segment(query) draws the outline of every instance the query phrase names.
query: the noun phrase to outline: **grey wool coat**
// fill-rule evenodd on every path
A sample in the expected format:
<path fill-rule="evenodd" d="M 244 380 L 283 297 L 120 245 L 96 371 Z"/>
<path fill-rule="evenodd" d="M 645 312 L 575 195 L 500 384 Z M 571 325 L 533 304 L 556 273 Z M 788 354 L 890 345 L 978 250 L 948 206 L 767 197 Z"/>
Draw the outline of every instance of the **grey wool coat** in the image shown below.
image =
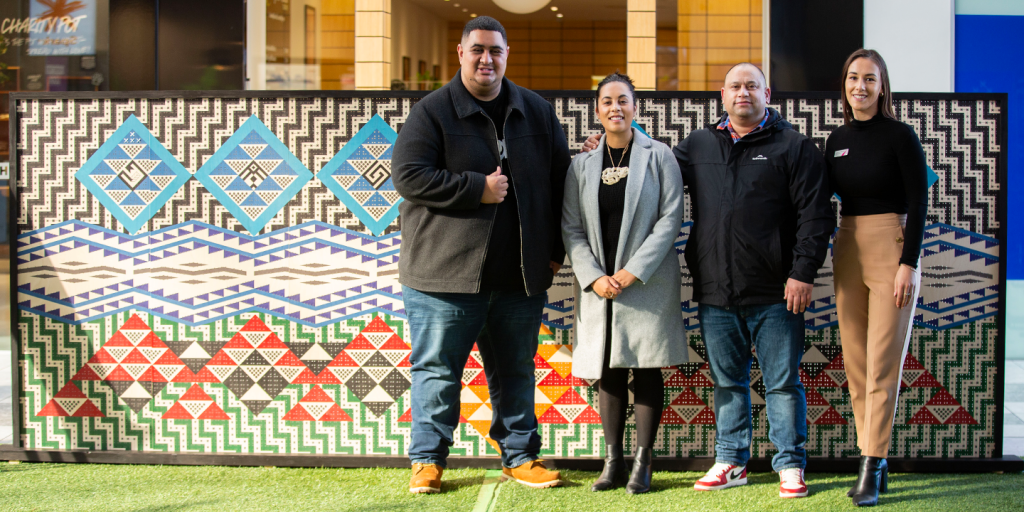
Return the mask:
<path fill-rule="evenodd" d="M 616 271 L 624 268 L 638 279 L 612 302 L 612 322 L 610 368 L 642 368 L 663 367 L 687 362 L 688 353 L 680 303 L 681 272 L 674 244 L 681 226 L 683 210 L 683 181 L 677 162 L 670 148 L 635 129 L 625 195 L 625 207 L 616 255 Z M 601 377 L 605 350 L 606 300 L 594 291 L 592 285 L 605 271 L 598 199 L 606 137 L 602 137 L 596 150 L 575 157 L 567 174 L 562 216 L 562 236 L 576 278 L 577 294 L 572 374 L 581 378 L 596 379 Z"/>

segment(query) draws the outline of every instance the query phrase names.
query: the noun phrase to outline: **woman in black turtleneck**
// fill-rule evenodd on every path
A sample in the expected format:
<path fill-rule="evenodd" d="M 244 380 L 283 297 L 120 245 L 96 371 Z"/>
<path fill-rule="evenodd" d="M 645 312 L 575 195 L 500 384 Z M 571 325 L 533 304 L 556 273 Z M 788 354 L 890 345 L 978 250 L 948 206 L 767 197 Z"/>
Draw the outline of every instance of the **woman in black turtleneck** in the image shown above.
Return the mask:
<path fill-rule="evenodd" d="M 840 335 L 861 457 L 857 482 L 848 494 L 856 506 L 873 506 L 887 486 L 888 470 L 885 458 L 888 453 L 903 364 L 909 342 L 920 283 L 919 259 L 927 210 L 927 169 L 923 149 L 913 128 L 895 119 L 886 65 L 877 51 L 860 49 L 847 59 L 843 72 L 842 97 L 845 125 L 835 130 L 827 140 L 825 151 L 830 181 L 841 202 L 841 224 L 833 246 L 834 279 Z"/>

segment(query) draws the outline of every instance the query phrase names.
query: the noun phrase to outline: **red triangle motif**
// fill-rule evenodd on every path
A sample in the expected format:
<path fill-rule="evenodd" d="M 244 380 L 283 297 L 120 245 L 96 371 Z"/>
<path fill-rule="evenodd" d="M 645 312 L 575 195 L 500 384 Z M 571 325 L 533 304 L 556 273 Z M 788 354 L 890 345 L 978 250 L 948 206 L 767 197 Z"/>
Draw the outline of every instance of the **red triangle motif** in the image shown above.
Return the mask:
<path fill-rule="evenodd" d="M 923 407 L 906 423 L 910 425 L 936 425 L 942 423 L 925 407 Z"/>
<path fill-rule="evenodd" d="M 316 385 L 301 399 L 300 398 L 299 403 L 310 402 L 335 402 L 332 398 L 326 394 L 324 390 L 320 386 Z"/>
<path fill-rule="evenodd" d="M 161 419 L 167 419 L 190 420 L 195 419 L 179 402 L 175 402 L 161 417 Z"/>
<path fill-rule="evenodd" d="M 136 314 L 133 314 L 126 322 L 126 323 L 121 326 L 119 330 L 147 330 L 151 328 Z"/>
<path fill-rule="evenodd" d="M 560 413 L 559 413 L 555 407 L 549 407 L 545 413 L 540 417 L 538 419 L 538 423 L 551 424 L 567 424 L 570 422 Z"/>
<path fill-rule="evenodd" d="M 167 382 L 167 380 L 154 366 L 150 366 L 138 379 L 139 382 Z"/>
<path fill-rule="evenodd" d="M 211 403 L 204 412 L 200 415 L 198 419 L 203 420 L 229 420 L 232 418 L 216 403 L 211 401 Z"/>
<path fill-rule="evenodd" d="M 343 350 L 338 353 L 338 354 L 327 366 L 340 367 L 359 367 L 358 363 L 357 363 Z"/>
<path fill-rule="evenodd" d="M 119 365 L 103 380 L 106 381 L 134 381 L 135 379 L 129 374 Z"/>
<path fill-rule="evenodd" d="M 287 345 L 284 344 L 276 334 L 272 333 L 259 344 L 258 348 L 263 349 L 276 349 L 287 348 Z"/>
<path fill-rule="evenodd" d="M 132 347 L 134 346 L 120 331 L 116 331 L 112 337 L 102 346 L 119 347 Z"/>
<path fill-rule="evenodd" d="M 670 405 L 690 406 L 695 405 L 707 405 L 704 401 L 699 398 L 693 390 L 688 388 L 681 393 L 672 401 Z"/>
<path fill-rule="evenodd" d="M 700 413 L 691 420 L 690 424 L 694 424 L 715 425 L 715 418 L 714 413 L 711 407 L 705 407 Z"/>
<path fill-rule="evenodd" d="M 813 424 L 826 425 L 830 425 L 849 424 L 834 407 L 829 407 Z"/>
<path fill-rule="evenodd" d="M 588 404 L 574 389 L 571 388 L 561 395 L 558 400 L 555 401 L 553 405 L 573 405 Z"/>
<path fill-rule="evenodd" d="M 191 382 L 200 383 L 218 383 L 222 382 L 206 367 L 203 367 L 195 376 L 194 380 Z"/>
<path fill-rule="evenodd" d="M 298 376 L 292 381 L 292 384 L 319 384 L 319 378 L 314 374 L 307 368 L 302 370 Z M 330 374 L 330 371 L 324 371 L 323 374 L 324 375 Z"/>
<path fill-rule="evenodd" d="M 102 346 L 87 362 L 87 364 L 117 364 L 117 362 Z"/>
<path fill-rule="evenodd" d="M 713 383 L 700 371 L 694 373 L 691 377 L 687 377 L 682 371 L 678 371 L 671 375 L 669 379 L 665 381 L 665 387 L 713 387 Z"/>
<path fill-rule="evenodd" d="M 345 347 L 345 350 L 377 350 L 367 338 L 360 334 L 355 336 L 351 342 Z"/>
<path fill-rule="evenodd" d="M 395 366 L 398 368 L 403 368 L 412 367 L 410 359 L 411 353 L 406 355 L 404 359 Z"/>
<path fill-rule="evenodd" d="M 321 417 L 320 422 L 352 422 L 353 420 L 347 413 L 336 404 L 333 404 L 331 408 Z"/>
<path fill-rule="evenodd" d="M 193 385 L 177 400 L 196 401 L 214 401 L 199 385 Z"/>
<path fill-rule="evenodd" d="M 151 331 L 138 345 L 139 347 L 148 348 L 146 347 L 159 348 L 168 348 L 166 344 L 162 341 L 156 333 Z"/>
<path fill-rule="evenodd" d="M 178 383 L 191 383 L 198 382 L 196 379 L 196 375 L 186 365 L 172 378 L 171 382 Z"/>
<path fill-rule="evenodd" d="M 925 368 L 914 356 L 908 353 L 904 361 L 903 369 L 918 370 L 924 370 Z"/>
<path fill-rule="evenodd" d="M 536 384 L 538 386 L 571 386 L 572 384 L 570 379 L 561 377 L 556 371 L 551 371 L 546 377 Z"/>
<path fill-rule="evenodd" d="M 380 316 L 376 316 L 362 331 L 365 332 L 377 333 L 382 332 L 394 332 L 391 327 L 386 324 Z"/>
<path fill-rule="evenodd" d="M 573 421 L 573 423 L 580 424 L 601 424 L 601 418 L 598 412 L 588 405 Z"/>
<path fill-rule="evenodd" d="M 961 406 L 953 415 L 943 423 L 948 425 L 952 424 L 978 424 L 977 420 L 975 419 L 967 412 L 965 408 Z"/>
<path fill-rule="evenodd" d="M 156 365 L 185 365 L 172 351 L 168 350 L 153 364 Z"/>
<path fill-rule="evenodd" d="M 71 415 L 66 412 L 57 404 L 56 400 L 51 399 L 36 415 L 42 417 L 67 417 Z"/>
<path fill-rule="evenodd" d="M 682 425 L 686 424 L 685 420 L 680 416 L 670 407 L 666 407 L 663 411 L 661 418 L 661 424 L 668 425 Z"/>
<path fill-rule="evenodd" d="M 283 420 L 288 421 L 316 421 L 301 405 L 296 404 L 289 412 L 282 417 Z"/>
<path fill-rule="evenodd" d="M 87 364 L 82 367 L 71 379 L 72 381 L 76 380 L 81 381 L 85 381 L 89 380 L 94 381 L 98 381 L 102 380 Z"/>
<path fill-rule="evenodd" d="M 412 421 L 411 408 L 407 409 L 405 413 L 404 413 L 399 417 L 397 421 L 400 423 L 411 423 Z"/>
<path fill-rule="evenodd" d="M 72 416 L 75 417 L 105 417 L 102 411 L 99 410 L 92 401 L 87 399 L 75 412 Z"/>
<path fill-rule="evenodd" d="M 466 384 L 468 386 L 487 386 L 488 384 L 486 378 L 485 372 L 481 371 L 477 375 L 472 381 Z"/>
<path fill-rule="evenodd" d="M 221 349 L 233 349 L 238 348 L 251 349 L 255 348 L 242 334 L 238 333 L 233 336 Z"/>
<path fill-rule="evenodd" d="M 247 332 L 251 331 L 258 332 L 265 332 L 271 330 L 260 320 L 258 316 L 253 316 L 238 332 Z"/>
<path fill-rule="evenodd" d="M 237 363 L 234 362 L 226 352 L 222 349 L 215 354 L 213 358 L 208 361 L 205 366 L 237 366 Z"/>
<path fill-rule="evenodd" d="M 146 365 L 150 364 L 149 360 L 145 358 L 145 357 L 138 349 L 134 349 L 122 360 L 121 364 L 146 364 Z"/>
<path fill-rule="evenodd" d="M 930 387 L 942 387 L 941 383 L 937 381 L 933 375 L 930 372 L 926 371 L 916 379 L 909 387 L 915 388 Z"/>
<path fill-rule="evenodd" d="M 391 336 L 378 350 L 411 350 L 411 347 L 407 344 L 399 337 L 396 335 Z"/>
<path fill-rule="evenodd" d="M 537 369 L 553 369 L 550 365 L 540 354 L 536 354 L 534 360 L 536 370 Z M 470 362 L 477 365 L 472 368 L 482 368 L 482 366 L 475 362 L 475 360 L 470 356 Z M 467 368 L 470 368 L 469 363 L 467 363 Z"/>
<path fill-rule="evenodd" d="M 297 358 L 289 349 L 282 356 L 274 365 L 275 366 L 300 367 L 304 367 L 305 365 L 302 361 Z"/>
<path fill-rule="evenodd" d="M 929 406 L 947 406 L 954 405 L 958 406 L 961 405 L 955 398 L 944 389 L 941 389 L 924 405 Z"/>

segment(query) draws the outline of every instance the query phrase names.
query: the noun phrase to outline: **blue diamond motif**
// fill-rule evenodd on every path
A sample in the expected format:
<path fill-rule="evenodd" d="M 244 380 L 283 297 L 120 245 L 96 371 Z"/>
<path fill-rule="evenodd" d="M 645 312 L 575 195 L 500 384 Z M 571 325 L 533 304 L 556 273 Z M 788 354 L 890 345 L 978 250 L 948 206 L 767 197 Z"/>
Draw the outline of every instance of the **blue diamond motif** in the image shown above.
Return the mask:
<path fill-rule="evenodd" d="M 398 215 L 398 205 L 403 200 L 394 188 L 391 178 L 391 162 L 393 146 L 398 134 L 378 115 L 374 115 L 320 171 L 317 176 L 374 235 L 380 236 Z"/>
<path fill-rule="evenodd" d="M 251 234 L 258 234 L 266 225 L 301 189 L 314 176 L 256 116 L 251 116 L 196 173 L 196 177 Z"/>
<path fill-rule="evenodd" d="M 81 182 L 120 223 L 131 234 L 137 233 L 192 176 L 164 147 L 134 115 L 130 115 L 113 134 L 98 149 L 75 174 L 76 179 Z"/>

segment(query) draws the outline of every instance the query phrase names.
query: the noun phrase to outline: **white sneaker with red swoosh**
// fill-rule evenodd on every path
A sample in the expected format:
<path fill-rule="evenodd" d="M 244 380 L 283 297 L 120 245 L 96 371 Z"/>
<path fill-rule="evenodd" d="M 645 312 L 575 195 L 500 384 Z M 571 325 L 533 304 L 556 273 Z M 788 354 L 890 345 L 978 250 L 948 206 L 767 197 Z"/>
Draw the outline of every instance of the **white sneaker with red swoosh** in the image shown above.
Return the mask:
<path fill-rule="evenodd" d="M 804 470 L 800 468 L 789 468 L 780 471 L 780 498 L 789 498 L 806 497 L 809 493 L 804 478 Z"/>
<path fill-rule="evenodd" d="M 694 489 L 700 491 L 709 491 L 720 490 L 733 487 L 747 484 L 747 474 L 745 466 L 740 466 L 723 463 L 716 463 L 706 474 L 694 484 Z"/>

